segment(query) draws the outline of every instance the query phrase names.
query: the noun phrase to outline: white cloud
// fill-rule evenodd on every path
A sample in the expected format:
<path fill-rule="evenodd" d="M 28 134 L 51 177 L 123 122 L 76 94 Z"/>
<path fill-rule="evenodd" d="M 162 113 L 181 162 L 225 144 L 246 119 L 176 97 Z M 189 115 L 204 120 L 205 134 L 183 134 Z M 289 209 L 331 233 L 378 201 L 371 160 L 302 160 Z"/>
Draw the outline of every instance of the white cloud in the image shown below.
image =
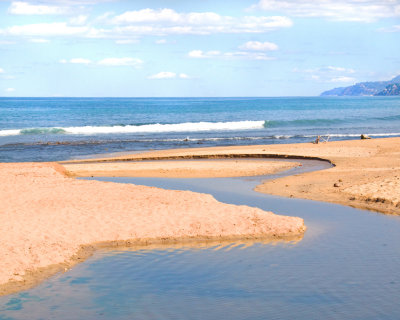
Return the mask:
<path fill-rule="evenodd" d="M 400 2 L 397 0 L 382 0 L 378 1 L 372 0 L 260 0 L 257 4 L 251 7 L 251 9 L 258 9 L 275 12 L 280 11 L 294 16 L 307 17 L 321 17 L 333 20 L 346 21 L 372 22 L 382 18 L 391 18 L 400 16 Z"/>
<path fill-rule="evenodd" d="M 306 69 L 299 69 L 297 68 L 293 69 L 293 72 L 301 73 L 305 74 L 307 79 L 307 77 L 319 82 L 355 82 L 355 78 L 348 76 L 357 72 L 354 69 L 334 66 L 324 66 L 322 67 Z"/>
<path fill-rule="evenodd" d="M 127 66 L 138 67 L 144 62 L 140 59 L 128 57 L 123 57 L 125 58 L 107 58 L 102 60 L 98 62 L 99 65 L 110 66 Z"/>
<path fill-rule="evenodd" d="M 82 58 L 73 58 L 72 60 L 71 58 L 69 62 L 73 64 L 88 64 L 92 63 L 92 61 L 88 59 Z"/>
<path fill-rule="evenodd" d="M 156 74 L 149 76 L 148 79 L 173 79 L 177 78 L 182 79 L 188 79 L 192 78 L 188 75 L 184 73 L 180 73 L 178 74 L 174 72 L 170 72 L 164 71 L 165 72 L 160 72 Z"/>
<path fill-rule="evenodd" d="M 61 36 L 71 36 L 87 38 L 110 38 L 120 42 L 129 39 L 133 41 L 139 37 L 147 35 L 156 36 L 164 36 L 172 34 L 187 35 L 205 35 L 223 33 L 264 33 L 281 28 L 291 27 L 293 23 L 289 18 L 281 16 L 250 16 L 238 17 L 224 16 L 211 12 L 197 13 L 199 12 L 179 13 L 171 9 L 145 9 L 136 11 L 129 11 L 119 15 L 109 12 L 95 19 L 89 23 L 87 15 L 78 15 L 65 22 L 37 23 L 22 25 L 16 25 L 0 29 L 0 34 L 8 36 L 35 37 L 43 38 Z M 25 2 L 13 2 L 26 4 L 28 9 L 13 10 L 13 12 L 44 12 L 56 11 L 57 6 L 37 5 L 32 5 Z M 61 4 L 72 5 L 73 1 L 62 1 Z M 160 44 L 165 43 L 166 40 L 162 39 L 156 43 Z M 71 12 L 80 8 L 70 7 Z"/>
<path fill-rule="evenodd" d="M 4 69 L 0 68 L 0 73 L 4 73 L 5 72 Z"/>
<path fill-rule="evenodd" d="M 14 88 L 6 88 L 5 91 L 7 92 L 11 92 L 9 93 L 16 91 L 16 89 Z"/>
<path fill-rule="evenodd" d="M 171 9 L 165 9 L 156 10 L 152 9 L 146 9 L 135 11 L 129 11 L 117 16 L 111 17 L 109 14 L 107 18 L 111 24 L 121 26 L 114 29 L 117 32 L 128 34 L 150 34 L 155 35 L 178 34 L 202 34 L 225 33 L 261 33 L 270 31 L 278 28 L 291 27 L 293 23 L 289 18 L 278 16 L 265 17 L 261 16 L 247 16 L 239 18 L 235 18 L 230 16 L 223 16 L 213 12 L 201 12 L 179 13 Z"/>
<path fill-rule="evenodd" d="M 239 48 L 243 50 L 262 51 L 271 51 L 278 50 L 278 45 L 274 44 L 276 43 L 266 42 L 253 41 L 249 41 L 247 42 L 239 47 Z"/>
<path fill-rule="evenodd" d="M 30 39 L 29 42 L 36 43 L 49 43 L 50 41 L 50 40 L 38 38 L 36 39 L 35 37 L 34 39 Z"/>
<path fill-rule="evenodd" d="M 112 11 L 108 11 L 104 13 L 97 17 L 95 20 L 97 23 L 105 23 L 109 22 L 109 18 L 110 19 L 116 14 Z"/>
<path fill-rule="evenodd" d="M 70 19 L 69 18 L 69 23 L 73 25 L 83 25 L 87 22 L 88 16 L 84 15 L 79 15 L 75 17 L 74 17 Z"/>
<path fill-rule="evenodd" d="M 250 33 L 256 33 L 268 31 L 279 28 L 288 27 L 292 27 L 293 23 L 290 18 L 281 16 L 272 16 L 268 17 L 262 16 L 246 16 L 241 20 L 241 24 L 238 26 L 238 30 L 246 31 Z"/>
<path fill-rule="evenodd" d="M 355 73 L 355 70 L 351 68 L 338 67 L 334 66 L 324 66 L 322 67 L 306 69 L 299 69 L 297 68 L 293 69 L 293 72 L 308 73 L 309 73 L 330 74 L 339 72 L 342 73 L 346 73 L 351 74 Z"/>
<path fill-rule="evenodd" d="M 237 58 L 253 60 L 271 60 L 275 58 L 273 58 L 268 56 L 263 52 L 238 51 L 232 52 L 209 51 L 205 52 L 201 50 L 193 50 L 188 53 L 189 58 L 206 59 L 215 58 L 230 59 Z"/>
<path fill-rule="evenodd" d="M 221 56 L 223 54 L 219 51 L 211 51 L 205 52 L 201 50 L 193 50 L 188 53 L 188 55 L 189 57 L 194 58 L 209 58 Z"/>
<path fill-rule="evenodd" d="M 69 13 L 70 11 L 68 7 L 49 5 L 37 5 L 31 4 L 27 2 L 17 1 L 13 1 L 10 6 L 8 10 L 9 13 L 17 15 L 57 15 Z"/>
<path fill-rule="evenodd" d="M 73 58 L 69 60 L 63 59 L 62 58 L 59 62 L 63 64 L 69 63 L 74 64 L 91 64 L 92 62 L 91 60 L 83 58 Z"/>
<path fill-rule="evenodd" d="M 10 35 L 17 36 L 56 36 L 85 35 L 90 31 L 88 27 L 80 27 L 70 26 L 63 22 L 59 23 L 44 23 L 15 26 L 10 27 L 3 30 L 3 33 Z"/>
<path fill-rule="evenodd" d="M 211 12 L 204 12 L 200 13 L 196 12 L 186 13 L 179 13 L 171 9 L 165 8 L 156 10 L 147 8 L 142 10 L 126 12 L 113 18 L 112 22 L 116 24 L 147 23 L 169 23 L 177 25 L 218 25 L 233 18 L 227 17 Z"/>
<path fill-rule="evenodd" d="M 152 23 L 157 22 L 179 22 L 183 17 L 171 9 L 162 9 L 158 10 L 148 9 L 143 9 L 136 11 L 128 11 L 124 13 L 113 18 L 112 22 L 116 24 L 122 24 L 139 23 L 148 22 Z"/>
<path fill-rule="evenodd" d="M 85 16 L 78 15 L 82 11 L 87 11 L 87 5 L 94 5 L 100 3 L 108 2 L 112 2 L 116 0 L 29 0 L 27 1 L 12 1 L 10 6 L 8 10 L 9 13 L 17 15 L 77 15 L 76 19 L 75 17 L 71 19 L 71 23 L 83 24 L 82 23 Z"/>
<path fill-rule="evenodd" d="M 126 58 L 106 58 L 99 61 L 95 62 L 89 59 L 83 58 L 74 58 L 67 60 L 68 59 L 63 59 L 59 60 L 60 63 L 65 64 L 69 63 L 72 64 L 87 64 L 85 65 L 94 64 L 104 66 L 128 66 L 137 68 L 140 67 L 143 62 L 141 59 L 134 58 L 128 57 L 124 57 Z"/>
<path fill-rule="evenodd" d="M 225 57 L 240 58 L 252 60 L 271 60 L 275 59 L 275 58 L 267 56 L 265 53 L 253 52 L 241 51 L 237 51 L 239 52 L 228 52 L 224 54 Z"/>
<path fill-rule="evenodd" d="M 193 50 L 188 53 L 188 57 L 193 58 L 203 59 L 210 58 L 227 58 L 225 59 L 239 58 L 253 60 L 271 60 L 275 58 L 267 56 L 264 51 L 271 51 L 278 50 L 278 46 L 275 43 L 267 42 L 249 41 L 238 47 L 242 51 L 227 52 L 215 51 L 217 50 L 211 51 Z"/>
<path fill-rule="evenodd" d="M 326 70 L 333 71 L 343 72 L 350 73 L 355 73 L 355 70 L 350 68 L 336 67 L 332 66 L 328 66 L 327 68 L 326 66 Z M 324 68 L 319 69 L 322 70 L 324 70 Z"/>
<path fill-rule="evenodd" d="M 330 82 L 344 82 L 346 83 L 351 82 L 355 82 L 355 78 L 344 76 L 338 76 L 340 77 L 335 77 L 330 80 Z"/>
<path fill-rule="evenodd" d="M 151 79 L 169 79 L 176 78 L 176 73 L 172 72 L 159 72 L 159 73 L 152 75 L 147 78 Z"/>
<path fill-rule="evenodd" d="M 203 52 L 202 50 L 193 50 L 188 53 L 188 55 L 189 57 L 194 58 L 204 58 L 206 57 Z"/>

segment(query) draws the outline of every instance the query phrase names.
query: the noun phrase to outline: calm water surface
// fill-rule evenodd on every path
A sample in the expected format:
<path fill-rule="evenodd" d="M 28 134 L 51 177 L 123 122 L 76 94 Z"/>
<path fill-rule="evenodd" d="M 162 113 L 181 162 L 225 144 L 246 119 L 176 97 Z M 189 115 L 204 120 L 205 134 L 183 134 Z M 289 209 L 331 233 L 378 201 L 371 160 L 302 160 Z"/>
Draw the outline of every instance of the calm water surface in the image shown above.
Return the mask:
<path fill-rule="evenodd" d="M 211 193 L 220 201 L 255 206 L 282 214 L 304 217 L 308 229 L 303 240 L 297 243 L 278 242 L 266 244 L 226 244 L 197 248 L 172 247 L 168 249 L 145 250 L 110 250 L 98 251 L 93 257 L 64 274 L 57 275 L 32 290 L 0 298 L 0 319 L 400 319 L 400 313 L 400 221 L 399 217 L 389 216 L 331 204 L 294 199 L 287 199 L 255 193 L 251 189 L 259 182 L 254 178 L 201 179 L 111 178 L 116 181 Z"/>

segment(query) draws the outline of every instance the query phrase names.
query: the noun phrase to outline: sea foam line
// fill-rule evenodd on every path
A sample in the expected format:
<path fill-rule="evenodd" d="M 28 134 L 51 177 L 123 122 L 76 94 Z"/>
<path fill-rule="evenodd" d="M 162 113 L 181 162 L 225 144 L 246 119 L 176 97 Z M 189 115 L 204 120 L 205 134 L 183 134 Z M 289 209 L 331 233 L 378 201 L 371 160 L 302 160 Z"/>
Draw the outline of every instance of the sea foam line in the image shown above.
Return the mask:
<path fill-rule="evenodd" d="M 252 129 L 263 129 L 264 127 L 265 121 L 237 121 L 235 122 L 192 122 L 173 124 L 156 124 L 138 125 L 116 126 L 92 126 L 72 127 L 50 128 L 31 128 L 7 130 L 0 130 L 0 136 L 8 136 L 24 134 L 75 134 L 81 134 L 85 135 L 96 134 L 131 133 L 152 133 L 175 132 L 188 132 L 211 131 L 249 130 Z"/>

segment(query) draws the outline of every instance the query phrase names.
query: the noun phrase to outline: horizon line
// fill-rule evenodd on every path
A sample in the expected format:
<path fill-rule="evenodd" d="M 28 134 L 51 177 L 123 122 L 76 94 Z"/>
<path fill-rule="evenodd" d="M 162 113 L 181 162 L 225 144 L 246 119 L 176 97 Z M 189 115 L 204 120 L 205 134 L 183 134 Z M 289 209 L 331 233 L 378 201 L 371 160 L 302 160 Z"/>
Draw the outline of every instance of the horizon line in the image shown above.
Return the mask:
<path fill-rule="evenodd" d="M 336 97 L 341 98 L 345 98 L 352 97 L 350 98 L 371 97 L 380 97 L 371 95 L 356 96 L 342 96 L 332 95 L 328 96 L 314 95 L 306 95 L 302 96 L 298 95 L 296 96 L 0 96 L 0 99 L 38 99 L 42 98 L 63 99 L 67 98 L 74 99 L 122 99 L 188 99 L 192 98 L 201 99 L 205 99 L 232 98 L 313 98 L 317 97 L 324 98 Z"/>

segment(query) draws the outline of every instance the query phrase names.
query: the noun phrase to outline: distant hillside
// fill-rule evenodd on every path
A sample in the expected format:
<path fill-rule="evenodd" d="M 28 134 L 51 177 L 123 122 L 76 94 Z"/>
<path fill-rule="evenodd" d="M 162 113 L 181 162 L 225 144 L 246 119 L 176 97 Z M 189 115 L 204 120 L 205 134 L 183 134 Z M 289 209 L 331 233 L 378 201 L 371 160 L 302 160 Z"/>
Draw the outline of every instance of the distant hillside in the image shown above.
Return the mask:
<path fill-rule="evenodd" d="M 357 83 L 354 85 L 346 87 L 342 87 L 336 88 L 323 92 L 320 96 L 361 96 L 384 95 L 393 95 L 391 94 L 385 94 L 382 92 L 392 92 L 387 87 L 391 85 L 398 84 L 400 83 L 400 75 L 388 81 L 366 82 Z"/>
<path fill-rule="evenodd" d="M 394 84 L 392 84 L 388 85 L 385 89 L 374 95 L 379 96 L 391 96 L 400 95 L 400 84 L 398 83 Z"/>

